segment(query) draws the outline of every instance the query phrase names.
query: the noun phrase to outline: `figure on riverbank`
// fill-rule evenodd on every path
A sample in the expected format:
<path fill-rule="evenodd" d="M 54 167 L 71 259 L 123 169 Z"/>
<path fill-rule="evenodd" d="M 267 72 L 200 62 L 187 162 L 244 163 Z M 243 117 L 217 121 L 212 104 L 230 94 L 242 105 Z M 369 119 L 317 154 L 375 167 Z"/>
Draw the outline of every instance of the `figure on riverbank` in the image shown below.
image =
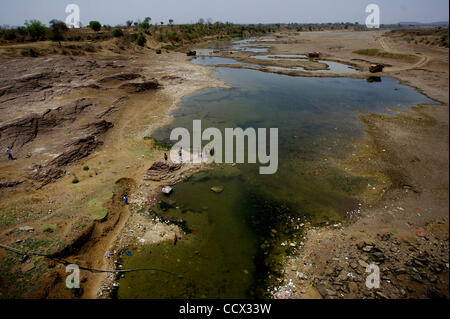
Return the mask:
<path fill-rule="evenodd" d="M 127 196 L 126 195 L 123 197 L 123 201 L 125 205 L 128 205 L 129 204 Z"/>
<path fill-rule="evenodd" d="M 182 161 L 182 148 L 180 148 L 179 151 L 179 157 L 181 163 Z"/>
<path fill-rule="evenodd" d="M 6 150 L 7 156 L 8 154 L 8 159 L 10 160 L 14 160 L 13 156 L 12 155 L 12 151 L 10 147 L 7 147 Z"/>
<path fill-rule="evenodd" d="M 168 156 L 165 152 L 164 154 L 164 160 L 167 161 L 168 160 Z"/>

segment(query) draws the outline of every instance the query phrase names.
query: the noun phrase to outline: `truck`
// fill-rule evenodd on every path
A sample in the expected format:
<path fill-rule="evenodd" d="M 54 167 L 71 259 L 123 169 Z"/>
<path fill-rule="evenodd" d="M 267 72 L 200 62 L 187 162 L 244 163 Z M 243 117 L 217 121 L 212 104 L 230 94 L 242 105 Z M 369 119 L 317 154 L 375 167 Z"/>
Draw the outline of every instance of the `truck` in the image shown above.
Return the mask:
<path fill-rule="evenodd" d="M 369 68 L 369 71 L 372 73 L 382 72 L 384 67 L 384 65 L 382 64 L 371 64 Z"/>

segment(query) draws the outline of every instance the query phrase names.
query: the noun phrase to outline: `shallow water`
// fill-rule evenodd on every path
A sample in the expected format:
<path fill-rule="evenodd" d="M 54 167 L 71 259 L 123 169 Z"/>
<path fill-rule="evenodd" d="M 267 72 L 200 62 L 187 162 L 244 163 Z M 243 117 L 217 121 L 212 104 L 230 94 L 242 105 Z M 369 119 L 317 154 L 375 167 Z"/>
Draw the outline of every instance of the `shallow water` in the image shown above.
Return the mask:
<path fill-rule="evenodd" d="M 289 67 L 269 66 L 265 66 L 270 69 L 281 70 L 286 70 L 288 71 L 295 70 L 314 73 L 328 73 L 345 74 L 358 73 L 359 71 L 351 66 L 345 64 L 332 61 L 322 60 L 318 60 L 318 62 L 327 65 L 327 69 L 323 70 L 308 70 L 302 67 Z M 274 54 L 272 55 L 258 55 L 252 56 L 249 58 L 259 59 L 269 61 L 305 61 L 309 58 L 305 55 L 292 55 Z"/>
<path fill-rule="evenodd" d="M 148 247 L 130 257 L 124 257 L 124 268 L 156 267 L 172 273 L 140 272 L 127 274 L 120 282 L 119 298 L 248 298 L 264 296 L 264 286 L 276 278 L 280 262 L 285 255 L 294 252 L 301 244 L 301 222 L 307 219 L 314 223 L 333 222 L 341 220 L 346 211 L 358 206 L 357 194 L 371 181 L 351 177 L 332 164 L 332 159 L 346 156 L 351 150 L 351 142 L 363 138 L 364 125 L 357 118 L 358 114 L 369 112 L 388 112 L 385 108 L 433 102 L 410 87 L 399 85 L 396 79 L 382 78 L 381 82 L 371 83 L 358 79 L 293 77 L 244 69 L 218 68 L 214 76 L 230 85 L 232 89 L 218 88 L 206 89 L 184 98 L 179 108 L 173 112 L 174 119 L 171 124 L 156 130 L 151 136 L 168 144 L 170 132 L 174 127 L 184 127 L 192 132 L 192 120 L 201 119 L 203 128 L 216 127 L 222 130 L 227 127 L 279 128 L 279 169 L 275 175 L 258 175 L 259 164 L 213 165 L 209 170 L 196 174 L 187 181 L 176 185 L 171 196 L 173 207 L 167 211 L 155 210 L 166 218 L 185 220 L 191 232 L 175 245 L 169 243 Z M 193 60 L 206 65 L 217 64 L 212 57 Z M 222 186 L 225 190 L 219 195 L 210 191 L 211 186 Z"/>

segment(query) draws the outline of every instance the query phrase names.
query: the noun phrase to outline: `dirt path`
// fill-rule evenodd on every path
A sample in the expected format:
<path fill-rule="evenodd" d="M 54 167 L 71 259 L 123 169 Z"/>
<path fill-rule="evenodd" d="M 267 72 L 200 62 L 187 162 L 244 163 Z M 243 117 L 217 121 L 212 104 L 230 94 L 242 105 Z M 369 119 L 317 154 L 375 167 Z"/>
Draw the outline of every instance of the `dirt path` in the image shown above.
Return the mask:
<path fill-rule="evenodd" d="M 411 65 L 403 67 L 386 67 L 385 71 L 390 72 L 395 72 L 408 70 L 412 69 L 419 68 L 425 65 L 430 61 L 429 57 L 423 54 L 413 53 L 409 53 L 408 51 L 408 54 L 412 54 L 420 59 L 419 60 L 419 61 Z M 386 52 L 397 53 L 406 53 L 404 52 L 400 52 L 397 50 L 393 50 L 387 43 L 387 39 L 383 37 L 380 37 L 379 40 L 380 44 L 382 47 Z"/>

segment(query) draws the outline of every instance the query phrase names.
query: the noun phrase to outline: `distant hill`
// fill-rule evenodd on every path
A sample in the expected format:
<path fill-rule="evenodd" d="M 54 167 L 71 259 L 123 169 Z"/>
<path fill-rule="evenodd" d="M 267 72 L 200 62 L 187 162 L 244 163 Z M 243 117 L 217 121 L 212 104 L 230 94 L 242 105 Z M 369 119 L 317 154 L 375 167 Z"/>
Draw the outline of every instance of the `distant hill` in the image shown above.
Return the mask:
<path fill-rule="evenodd" d="M 444 26 L 448 26 L 450 22 L 446 21 L 440 21 L 438 22 L 425 23 L 417 22 L 399 22 L 398 24 L 402 26 L 415 26 L 426 27 L 430 26 L 431 27 Z"/>

